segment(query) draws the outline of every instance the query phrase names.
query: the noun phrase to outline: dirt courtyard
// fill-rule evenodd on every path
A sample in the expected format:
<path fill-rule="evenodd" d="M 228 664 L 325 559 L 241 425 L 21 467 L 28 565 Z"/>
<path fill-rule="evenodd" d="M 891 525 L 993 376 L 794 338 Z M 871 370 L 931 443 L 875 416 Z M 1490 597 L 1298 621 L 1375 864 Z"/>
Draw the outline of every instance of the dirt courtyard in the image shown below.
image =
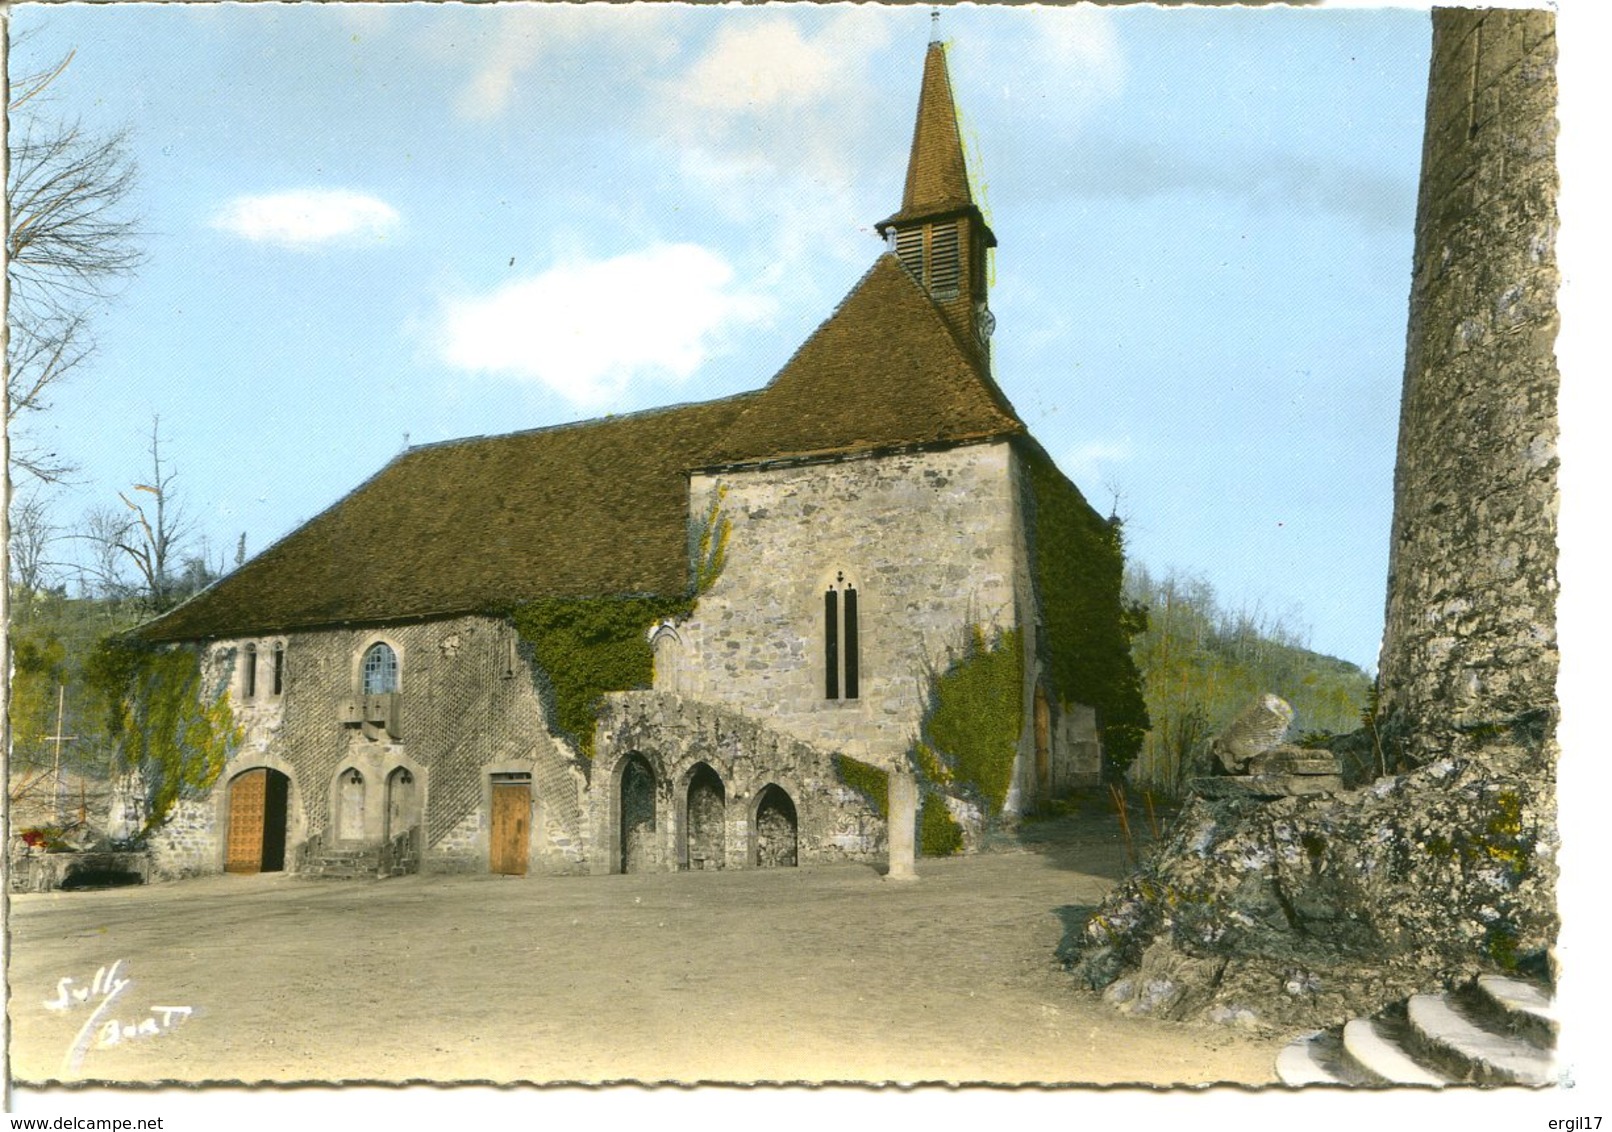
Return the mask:
<path fill-rule="evenodd" d="M 808 1081 L 1172 1083 L 1271 1082 L 1279 1040 L 1124 1018 L 1076 987 L 1055 956 L 1066 926 L 1111 886 L 1121 863 L 1112 842 L 1044 837 L 1014 851 L 919 863 L 918 882 L 889 882 L 868 866 L 572 878 L 410 877 L 380 882 L 307 881 L 278 874 L 218 877 L 139 888 L 16 897 L 10 904 L 11 1069 L 15 1080 L 188 1081 Z"/>

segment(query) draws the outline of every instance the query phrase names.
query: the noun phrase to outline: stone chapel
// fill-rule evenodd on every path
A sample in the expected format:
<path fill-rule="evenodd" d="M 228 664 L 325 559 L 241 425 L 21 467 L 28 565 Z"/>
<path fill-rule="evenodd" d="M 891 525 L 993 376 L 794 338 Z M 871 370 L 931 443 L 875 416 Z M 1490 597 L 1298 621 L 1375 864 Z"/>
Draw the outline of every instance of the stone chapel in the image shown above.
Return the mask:
<path fill-rule="evenodd" d="M 886 847 L 884 776 L 916 774 L 928 820 L 954 823 L 969 846 L 980 830 L 1099 778 L 1119 721 L 1111 671 L 1130 665 L 1121 611 L 1119 538 L 1033 439 L 992 376 L 986 255 L 997 241 L 971 191 L 943 45 L 928 46 L 901 208 L 877 226 L 887 245 L 841 303 L 762 389 L 728 398 L 546 428 L 411 447 L 325 511 L 207 590 L 138 631 L 150 645 L 196 649 L 207 693 L 227 697 L 240 737 L 211 787 L 179 802 L 148 843 L 166 874 L 283 870 L 320 876 L 457 870 L 517 874 L 785 866 L 841 859 L 881 860 Z M 560 717 L 570 664 L 592 664 L 587 649 L 560 661 L 521 617 L 535 603 L 583 615 L 609 607 L 653 609 L 623 648 L 643 651 L 646 679 L 593 697 L 585 726 Z M 976 675 L 995 698 L 965 703 L 945 730 L 939 701 Z"/>

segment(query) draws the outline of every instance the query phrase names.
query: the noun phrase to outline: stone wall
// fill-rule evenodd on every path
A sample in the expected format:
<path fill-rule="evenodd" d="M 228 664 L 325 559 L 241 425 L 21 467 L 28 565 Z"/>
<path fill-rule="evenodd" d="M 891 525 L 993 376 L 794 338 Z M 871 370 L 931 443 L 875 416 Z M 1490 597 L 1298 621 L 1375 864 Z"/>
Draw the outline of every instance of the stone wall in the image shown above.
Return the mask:
<path fill-rule="evenodd" d="M 1440 756 L 1458 732 L 1553 710 L 1557 658 L 1554 610 L 1556 587 L 1556 272 L 1554 16 L 1551 12 L 1443 9 L 1436 13 L 1395 487 L 1395 506 L 1381 679 L 1382 706 L 1407 763 L 1418 764 Z"/>
<path fill-rule="evenodd" d="M 165 822 L 147 837 L 146 849 L 151 861 L 151 876 L 162 879 L 178 879 L 218 872 L 222 865 L 220 842 L 222 831 L 216 806 L 209 799 L 180 799 L 174 806 Z"/>
<path fill-rule="evenodd" d="M 681 652 L 671 664 L 665 648 L 657 648 L 657 687 L 765 719 L 770 726 L 807 743 L 886 767 L 906 754 L 925 708 L 925 674 L 962 643 L 969 624 L 1008 629 L 1017 626 L 1028 585 L 1011 451 L 1005 442 L 949 449 L 753 470 L 692 478 L 690 514 L 703 516 L 720 493 L 720 512 L 731 524 L 725 569 L 688 622 L 677 627 Z M 834 584 L 854 585 L 859 600 L 860 689 L 857 699 L 830 699 L 825 695 L 824 592 Z"/>
<path fill-rule="evenodd" d="M 1108 896 L 1086 925 L 1073 954 L 1078 975 L 1126 1012 L 1286 1029 L 1335 1024 L 1416 992 L 1452 987 L 1486 970 L 1548 972 L 1556 928 L 1554 680 L 1555 502 L 1554 21 L 1546 11 L 1436 9 L 1401 429 L 1379 727 L 1347 741 L 1384 747 L 1384 763 L 1411 770 L 1332 797 L 1191 801 L 1155 857 Z"/>
<path fill-rule="evenodd" d="M 651 871 L 670 871 L 683 868 L 742 868 L 781 863 L 790 854 L 780 813 L 792 809 L 795 821 L 795 864 L 840 860 L 883 861 L 886 824 L 859 794 L 841 783 L 831 754 L 726 709 L 662 692 L 635 692 L 610 696 L 600 719 L 590 794 L 591 872 L 621 872 L 623 856 Z M 651 777 L 648 820 L 635 821 L 637 805 L 630 784 L 645 769 Z M 720 809 L 718 829 L 693 819 L 708 818 L 712 809 Z M 689 831 L 696 825 L 704 826 L 691 845 Z M 771 789 L 781 790 L 788 800 L 785 807 Z M 637 841 L 623 843 L 623 828 Z M 709 796 L 720 787 L 720 804 Z"/>
<path fill-rule="evenodd" d="M 227 685 L 246 740 L 216 789 L 206 851 L 212 872 L 220 868 L 229 778 L 257 764 L 280 768 L 292 779 L 293 830 L 287 849 L 288 863 L 317 859 L 298 849 L 298 841 L 317 839 L 322 850 L 360 843 L 376 846 L 415 823 L 422 829 L 422 866 L 427 870 L 478 871 L 487 867 L 486 829 L 487 777 L 491 769 L 529 771 L 552 837 L 536 846 L 533 871 L 567 871 L 575 869 L 582 827 L 581 780 L 573 755 L 549 736 L 541 701 L 541 678 L 518 651 L 512 626 L 491 617 L 463 617 L 373 629 L 332 629 L 213 644 L 207 652 L 208 686 Z M 360 658 L 378 640 L 390 644 L 399 660 L 398 735 L 376 725 L 352 721 L 348 707 L 360 694 Z M 340 824 L 340 776 L 355 769 L 362 779 L 363 803 L 349 827 Z M 401 768 L 412 778 L 410 812 L 389 813 L 388 780 Z M 254 695 L 247 698 L 239 667 L 249 644 L 256 644 L 260 670 Z M 276 696 L 265 658 L 284 648 L 282 691 Z"/>

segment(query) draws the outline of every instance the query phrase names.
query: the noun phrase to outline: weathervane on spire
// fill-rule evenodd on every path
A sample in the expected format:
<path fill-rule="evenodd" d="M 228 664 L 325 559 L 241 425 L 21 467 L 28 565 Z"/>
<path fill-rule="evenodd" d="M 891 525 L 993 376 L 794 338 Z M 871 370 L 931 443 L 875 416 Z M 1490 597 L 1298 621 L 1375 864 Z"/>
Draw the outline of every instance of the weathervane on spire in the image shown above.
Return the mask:
<path fill-rule="evenodd" d="M 931 8 L 931 34 L 930 43 L 940 43 L 940 34 L 939 29 L 940 13 L 939 6 Z"/>

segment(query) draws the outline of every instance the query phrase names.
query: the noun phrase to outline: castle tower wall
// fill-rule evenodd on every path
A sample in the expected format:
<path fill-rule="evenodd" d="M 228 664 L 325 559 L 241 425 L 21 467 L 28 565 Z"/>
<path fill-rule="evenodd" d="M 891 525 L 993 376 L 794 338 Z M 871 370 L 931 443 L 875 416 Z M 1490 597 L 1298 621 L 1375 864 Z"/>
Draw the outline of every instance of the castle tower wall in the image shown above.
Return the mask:
<path fill-rule="evenodd" d="M 1395 505 L 1381 674 L 1382 714 L 1404 758 L 1417 765 L 1439 755 L 1457 734 L 1532 718 L 1551 719 L 1556 673 L 1556 406 L 1558 375 L 1553 349 L 1557 326 L 1554 16 L 1546 11 L 1444 9 L 1436 10 L 1395 485 Z"/>

